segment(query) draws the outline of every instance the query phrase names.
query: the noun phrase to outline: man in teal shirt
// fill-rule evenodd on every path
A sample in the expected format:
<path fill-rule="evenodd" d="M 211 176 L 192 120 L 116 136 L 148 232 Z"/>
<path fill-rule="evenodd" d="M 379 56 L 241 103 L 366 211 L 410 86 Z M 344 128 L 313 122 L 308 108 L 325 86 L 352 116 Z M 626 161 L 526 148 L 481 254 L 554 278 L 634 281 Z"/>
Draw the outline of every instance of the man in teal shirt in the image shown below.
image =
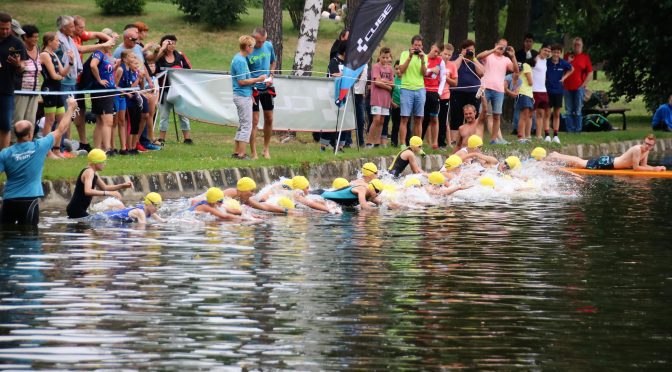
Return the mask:
<path fill-rule="evenodd" d="M 0 213 L 0 224 L 5 225 L 37 225 L 39 221 L 39 208 L 38 199 L 44 196 L 42 185 L 42 173 L 47 153 L 52 147 L 54 143 L 59 143 L 63 134 L 68 130 L 78 103 L 72 98 L 68 98 L 67 103 L 68 108 L 58 125 L 56 129 L 43 138 L 33 141 L 34 128 L 32 122 L 25 120 L 18 121 L 14 126 L 14 132 L 18 141 L 13 145 L 0 151 L 0 173 L 5 172 L 7 179 L 4 188 L 2 209 Z"/>
<path fill-rule="evenodd" d="M 256 83 L 254 86 L 253 98 L 254 96 L 252 123 L 252 131 L 250 139 L 251 149 L 251 158 L 257 159 L 256 144 L 256 135 L 259 118 L 260 105 L 264 113 L 264 145 L 263 154 L 264 158 L 269 159 L 270 155 L 269 147 L 272 134 L 273 115 L 275 91 L 272 80 L 269 81 Z M 254 30 L 252 35 L 255 40 L 255 45 L 253 51 L 247 57 L 252 78 L 256 78 L 264 74 L 272 78 L 272 74 L 276 66 L 276 58 L 273 46 L 271 42 L 267 41 L 267 32 L 263 27 L 259 27 Z"/>

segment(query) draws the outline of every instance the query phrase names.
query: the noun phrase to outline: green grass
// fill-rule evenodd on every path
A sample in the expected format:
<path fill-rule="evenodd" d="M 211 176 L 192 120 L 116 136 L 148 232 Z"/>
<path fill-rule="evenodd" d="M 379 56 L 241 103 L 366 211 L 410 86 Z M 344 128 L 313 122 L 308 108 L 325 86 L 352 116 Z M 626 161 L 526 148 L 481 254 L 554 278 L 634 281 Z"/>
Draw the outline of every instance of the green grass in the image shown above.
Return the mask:
<path fill-rule="evenodd" d="M 241 18 L 241 22 L 224 30 L 210 30 L 200 25 L 187 22 L 177 7 L 167 2 L 148 2 L 142 17 L 110 17 L 101 15 L 93 0 L 59 0 L 57 6 L 51 1 L 19 0 L 3 0 L 2 9 L 25 24 L 36 24 L 41 31 L 54 30 L 56 17 L 61 14 L 77 14 L 87 18 L 87 29 L 96 30 L 108 27 L 120 32 L 125 24 L 141 20 L 150 26 L 149 39 L 156 41 L 164 34 L 175 34 L 178 38 L 178 48 L 188 56 L 196 69 L 228 70 L 232 57 L 238 51 L 237 38 L 261 24 L 262 10 L 250 8 Z M 175 142 L 171 126 L 166 147 L 162 151 L 143 154 L 135 157 L 115 157 L 110 159 L 102 175 L 136 174 L 169 171 L 279 165 L 298 167 L 308 163 L 319 163 L 335 160 L 332 153 L 321 153 L 308 134 L 299 134 L 300 140 L 281 145 L 274 140 L 271 148 L 273 159 L 244 162 L 231 159 L 234 129 L 196 122 L 192 122 L 192 136 L 196 145 L 189 146 Z M 646 112 L 641 98 L 630 103 L 618 102 L 613 105 L 633 108 L 628 117 L 628 130 L 609 132 L 562 136 L 563 144 L 596 143 L 643 138 L 650 128 L 650 113 Z M 317 50 L 315 57 L 314 72 L 324 73 L 328 61 L 328 53 L 333 41 L 342 28 L 342 23 L 323 21 L 320 26 Z M 395 22 L 385 36 L 381 44 L 391 47 L 395 56 L 408 46 L 411 36 L 418 32 L 418 25 Z M 44 172 L 45 179 L 74 178 L 85 164 L 85 158 L 60 161 L 48 160 Z M 285 11 L 283 15 L 283 69 L 291 69 L 297 41 L 298 32 L 292 28 L 289 16 Z M 344 159 L 395 154 L 395 148 L 360 151 L 352 149 L 336 157 Z M 601 74 L 599 79 L 590 83 L 589 88 L 596 90 L 607 90 L 610 82 Z M 526 151 L 534 145 L 513 145 L 505 147 L 494 147 L 498 151 Z M 612 116 L 615 126 L 620 126 L 620 118 Z M 89 134 L 93 133 L 93 126 L 87 125 Z M 510 135 L 507 140 L 515 140 Z"/>

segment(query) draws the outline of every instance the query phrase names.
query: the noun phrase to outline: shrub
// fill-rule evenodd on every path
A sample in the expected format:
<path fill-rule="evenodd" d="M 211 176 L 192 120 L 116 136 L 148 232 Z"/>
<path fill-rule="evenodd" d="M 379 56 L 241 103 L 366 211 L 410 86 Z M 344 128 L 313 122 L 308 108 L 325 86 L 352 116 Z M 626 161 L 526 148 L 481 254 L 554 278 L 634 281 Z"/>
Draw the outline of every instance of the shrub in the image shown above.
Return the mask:
<path fill-rule="evenodd" d="M 102 11 L 103 15 L 138 15 L 143 13 L 144 7 L 146 3 L 146 0 L 96 0 L 96 4 Z"/>
<path fill-rule="evenodd" d="M 180 10 L 187 14 L 191 18 L 200 21 L 217 28 L 224 28 L 231 24 L 238 22 L 242 13 L 246 13 L 248 0 L 171 0 L 178 5 Z"/>

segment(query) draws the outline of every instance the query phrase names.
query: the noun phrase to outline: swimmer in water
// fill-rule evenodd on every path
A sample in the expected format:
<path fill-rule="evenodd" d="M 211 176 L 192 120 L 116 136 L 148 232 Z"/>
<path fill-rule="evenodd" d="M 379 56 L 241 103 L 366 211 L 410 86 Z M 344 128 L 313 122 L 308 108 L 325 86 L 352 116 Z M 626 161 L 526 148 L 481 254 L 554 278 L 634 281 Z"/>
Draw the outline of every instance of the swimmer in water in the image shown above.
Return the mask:
<path fill-rule="evenodd" d="M 457 191 L 467 189 L 471 187 L 471 185 L 452 185 L 452 186 L 448 184 L 445 177 L 442 173 L 437 171 L 438 172 L 433 172 L 428 175 L 428 180 L 430 184 L 425 188 L 430 195 L 441 196 L 447 196 L 452 194 Z"/>
<path fill-rule="evenodd" d="M 331 213 L 337 213 L 333 212 L 338 208 L 330 208 L 327 204 L 327 200 L 314 200 L 307 197 L 310 195 L 309 187 L 310 189 L 310 184 L 307 178 L 303 176 L 296 176 L 291 179 L 292 187 L 292 196 L 294 201 L 316 210 Z"/>
<path fill-rule="evenodd" d="M 362 177 L 354 180 L 349 183 L 353 186 L 361 185 L 365 186 L 368 185 L 371 180 L 378 178 L 378 168 L 374 163 L 368 162 L 363 165 L 361 171 Z"/>
<path fill-rule="evenodd" d="M 608 170 L 613 169 L 632 169 L 636 171 L 655 171 L 657 172 L 666 171 L 666 167 L 662 166 L 652 166 L 648 165 L 648 159 L 649 153 L 655 146 L 655 136 L 649 133 L 642 144 L 630 147 L 626 152 L 617 157 L 606 155 L 587 160 L 574 156 L 566 155 L 555 152 L 551 153 L 546 160 L 565 163 L 571 167 L 578 168 Z"/>
<path fill-rule="evenodd" d="M 348 186 L 332 191 L 322 191 L 321 195 L 324 199 L 333 201 L 341 205 L 347 206 L 351 206 L 359 204 L 362 210 L 370 210 L 374 209 L 370 204 L 380 205 L 380 201 L 378 195 L 382 192 L 384 187 L 382 182 L 378 179 L 374 179 L 367 185 Z"/>
<path fill-rule="evenodd" d="M 248 177 L 244 177 L 239 179 L 235 188 L 229 188 L 223 191 L 225 197 L 237 199 L 241 204 L 245 204 L 252 208 L 278 214 L 288 214 L 289 209 L 284 207 L 265 202 L 261 202 L 253 199 L 254 193 L 257 187 L 256 182 L 252 179 Z"/>
<path fill-rule="evenodd" d="M 111 196 L 121 200 L 121 195 L 117 190 L 127 189 L 134 186 L 130 181 L 122 184 L 112 185 L 107 185 L 97 173 L 105 168 L 107 157 L 104 151 L 97 149 L 93 149 L 87 156 L 88 164 L 87 168 L 82 169 L 77 179 L 74 191 L 66 209 L 68 218 L 81 218 L 90 215 L 87 211 L 91 203 L 93 196 Z"/>
<path fill-rule="evenodd" d="M 213 187 L 208 189 L 205 195 L 205 199 L 197 200 L 193 200 L 191 206 L 188 211 L 196 213 L 204 213 L 212 215 L 220 220 L 233 221 L 240 221 L 241 217 L 239 216 L 242 212 L 240 205 L 235 199 L 228 199 L 228 205 L 225 212 L 219 208 L 225 205 L 224 192 L 219 188 Z M 238 212 L 234 214 L 229 212 L 229 211 Z"/>
<path fill-rule="evenodd" d="M 103 212 L 99 215 L 105 217 L 110 220 L 118 222 L 146 224 L 148 218 L 151 218 L 159 222 L 164 222 L 164 220 L 156 213 L 163 203 L 161 195 L 155 192 L 150 192 L 145 197 L 142 204 L 114 211 Z"/>
<path fill-rule="evenodd" d="M 409 165 L 413 174 L 424 174 L 417 155 L 423 155 L 425 154 L 422 148 L 423 142 L 421 138 L 417 136 L 412 136 L 409 141 L 409 146 L 398 153 L 394 159 L 388 170 L 391 175 L 398 178 Z"/>

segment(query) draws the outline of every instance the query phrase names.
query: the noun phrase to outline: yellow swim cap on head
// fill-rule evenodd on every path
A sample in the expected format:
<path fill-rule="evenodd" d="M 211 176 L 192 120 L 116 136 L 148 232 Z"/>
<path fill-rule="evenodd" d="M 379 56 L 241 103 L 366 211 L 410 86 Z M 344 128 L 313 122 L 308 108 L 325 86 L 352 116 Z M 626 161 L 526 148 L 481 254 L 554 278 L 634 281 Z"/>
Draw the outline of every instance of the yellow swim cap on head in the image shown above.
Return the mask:
<path fill-rule="evenodd" d="M 457 155 L 450 155 L 445 161 L 444 165 L 447 170 L 450 170 L 459 167 L 463 162 L 461 158 Z"/>
<path fill-rule="evenodd" d="M 145 196 L 144 200 L 144 204 L 147 205 L 152 204 L 156 206 L 158 209 L 162 203 L 162 199 L 161 195 L 155 192 L 150 192 Z"/>
<path fill-rule="evenodd" d="M 296 176 L 292 178 L 292 188 L 295 190 L 303 190 L 308 189 L 310 185 L 308 180 L 306 177 L 302 176 Z"/>
<path fill-rule="evenodd" d="M 295 206 L 294 202 L 290 199 L 286 197 L 282 197 L 277 200 L 277 205 L 284 208 L 289 209 L 293 209 L 296 207 Z"/>
<path fill-rule="evenodd" d="M 209 203 L 216 203 L 222 200 L 224 196 L 224 195 L 223 191 L 219 188 L 216 187 L 212 187 L 207 190 L 206 195 L 206 201 Z"/>
<path fill-rule="evenodd" d="M 334 179 L 332 183 L 332 188 L 336 189 L 340 189 L 349 186 L 349 182 L 347 179 L 339 177 L 339 178 Z"/>
<path fill-rule="evenodd" d="M 483 141 L 481 137 L 477 135 L 471 135 L 468 139 L 468 145 L 467 143 L 468 148 L 474 149 L 479 147 L 483 145 Z"/>
<path fill-rule="evenodd" d="M 369 182 L 368 188 L 371 190 L 376 192 L 379 193 L 383 191 L 384 186 L 381 180 L 377 179 L 373 179 L 373 180 Z"/>
<path fill-rule="evenodd" d="M 248 177 L 244 177 L 240 179 L 239 179 L 237 183 L 237 190 L 245 192 L 246 191 L 251 191 L 256 189 L 256 182 L 252 179 Z"/>
<path fill-rule="evenodd" d="M 521 162 L 519 158 L 516 156 L 510 156 L 505 159 L 505 162 L 509 168 L 510 169 L 512 170 L 517 168 L 521 166 Z"/>
<path fill-rule="evenodd" d="M 533 157 L 538 161 L 544 159 L 547 155 L 547 154 L 546 150 L 542 147 L 537 147 L 532 150 L 531 155 Z"/>
<path fill-rule="evenodd" d="M 96 148 L 90 151 L 87 156 L 88 162 L 91 163 L 97 164 L 102 163 L 106 161 L 107 157 L 104 151 Z"/>
<path fill-rule="evenodd" d="M 485 176 L 486 177 L 481 177 L 479 181 L 482 186 L 490 187 L 494 188 L 495 184 L 495 182 L 493 178 Z"/>
<path fill-rule="evenodd" d="M 235 199 L 227 198 L 229 199 L 225 199 L 224 204 L 224 205 L 226 209 L 237 210 L 241 210 L 241 206 L 239 202 Z"/>
<path fill-rule="evenodd" d="M 404 184 L 404 187 L 410 187 L 421 186 L 421 183 L 419 179 L 415 177 L 411 177 L 407 179 Z"/>
<path fill-rule="evenodd" d="M 445 183 L 445 176 L 441 173 L 436 171 L 429 174 L 428 179 L 431 185 L 441 185 Z"/>
<path fill-rule="evenodd" d="M 292 179 L 286 179 L 282 181 L 282 185 L 288 187 L 290 189 L 292 189 L 293 185 Z"/>
<path fill-rule="evenodd" d="M 412 136 L 409 141 L 409 145 L 413 147 L 421 147 L 423 144 L 423 139 L 417 136 Z"/>
<path fill-rule="evenodd" d="M 362 168 L 362 172 L 363 176 L 370 176 L 378 173 L 378 169 L 376 165 L 373 163 L 369 162 L 364 164 Z"/>

